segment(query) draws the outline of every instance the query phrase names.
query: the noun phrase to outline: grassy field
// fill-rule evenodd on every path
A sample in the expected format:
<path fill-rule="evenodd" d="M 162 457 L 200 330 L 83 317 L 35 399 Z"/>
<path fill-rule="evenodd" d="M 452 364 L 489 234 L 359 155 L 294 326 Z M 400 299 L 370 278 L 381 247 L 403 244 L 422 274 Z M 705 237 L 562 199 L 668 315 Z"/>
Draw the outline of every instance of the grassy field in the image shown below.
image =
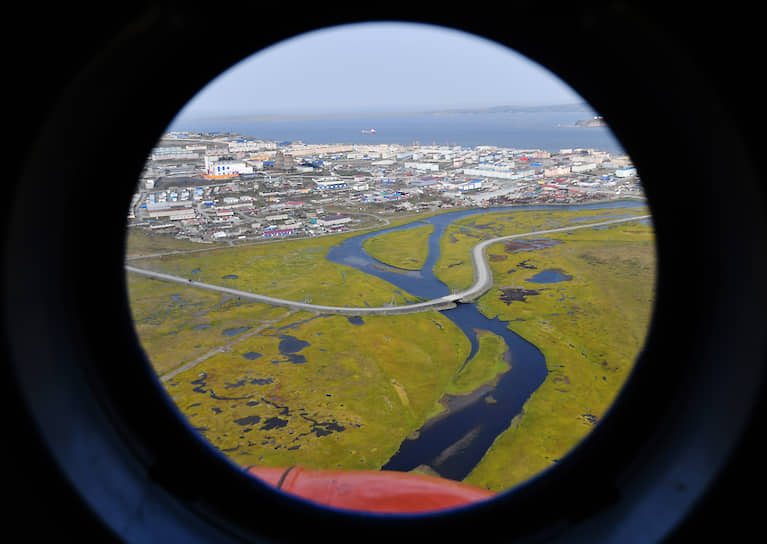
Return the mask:
<path fill-rule="evenodd" d="M 179 284 L 160 281 L 128 273 L 128 289 L 136 332 L 156 372 L 160 376 L 221 346 L 229 338 L 224 335 L 224 331 L 246 327 L 251 328 L 267 323 L 286 314 L 288 310 L 251 302 L 240 301 L 234 298 Z"/>
<path fill-rule="evenodd" d="M 515 212 L 493 212 L 461 219 L 448 226 L 440 242 L 440 256 L 436 263 L 434 273 L 445 284 L 460 290 L 470 287 L 473 281 L 473 269 L 470 256 L 471 248 L 483 240 L 497 237 L 562 227 L 571 224 L 575 227 L 585 221 L 597 222 L 628 215 L 643 215 L 649 213 L 646 207 L 590 210 L 526 210 Z"/>
<path fill-rule="evenodd" d="M 487 250 L 497 286 L 479 300 L 479 309 L 487 316 L 510 320 L 510 328 L 538 347 L 544 354 L 549 372 L 545 381 L 524 405 L 523 412 L 497 440 L 465 481 L 495 490 L 506 489 L 549 467 L 583 439 L 608 409 L 628 377 L 645 338 L 652 308 L 655 276 L 655 256 L 652 228 L 634 222 L 603 229 L 586 229 L 547 236 L 558 244 L 544 249 L 525 252 L 500 242 Z M 543 284 L 527 281 L 538 272 L 547 269 L 561 270 L 572 280 Z M 535 290 L 539 294 L 520 300 L 502 300 L 503 291 L 519 289 Z"/>
<path fill-rule="evenodd" d="M 351 267 L 330 262 L 325 257 L 329 248 L 360 232 L 349 232 L 342 234 L 229 247 L 194 253 L 182 253 L 138 260 L 131 263 L 142 268 L 189 278 L 216 285 L 298 301 L 310 300 L 314 304 L 358 307 L 381 306 L 394 300 L 396 304 L 417 301 L 417 298 L 402 292 L 392 284 Z M 149 246 L 141 233 L 128 238 L 128 255 L 176 245 L 177 240 L 156 241 Z M 431 213 L 392 221 L 386 228 L 414 221 L 435 214 Z M 194 248 L 208 247 L 202 244 L 194 244 Z"/>
<path fill-rule="evenodd" d="M 194 427 L 216 447 L 239 465 L 289 466 L 298 464 L 313 468 L 379 469 L 394 454 L 406 436 L 421 427 L 469 352 L 469 341 L 452 322 L 436 311 L 397 317 L 376 316 L 354 321 L 341 316 L 316 316 L 312 314 L 294 314 L 166 382 L 166 389 Z"/>
<path fill-rule="evenodd" d="M 454 323 L 437 312 L 397 316 L 373 316 L 362 319 L 300 313 L 128 274 L 128 290 L 137 333 L 158 375 L 179 371 L 163 385 L 196 430 L 238 465 L 305 466 L 313 468 L 379 469 L 396 451 L 403 439 L 442 409 L 438 401 L 444 394 L 465 395 L 509 368 L 503 339 L 487 331 L 479 331 L 479 352 L 464 366 L 471 344 Z M 602 417 L 629 374 L 649 322 L 654 282 L 654 252 L 652 227 L 629 223 L 602 229 L 585 229 L 494 245 L 487 252 L 496 284 L 477 304 L 482 314 L 511 321 L 509 327 L 543 351 L 549 371 L 546 381 L 525 404 L 523 412 L 497 440 L 465 481 L 495 490 L 505 490 L 553 464 L 583 438 Z M 415 300 L 387 282 L 324 259 L 329 248 L 356 233 L 270 243 L 145 259 L 135 262 L 138 266 L 244 290 L 321 304 L 360 306 Z M 468 251 L 481 239 L 601 220 L 626 214 L 648 213 L 642 208 L 601 210 L 494 212 L 466 218 L 449 227 L 441 242 L 442 256 L 434 271 L 448 285 L 469 286 L 473 273 Z M 405 239 L 378 236 L 379 251 L 397 267 L 418 256 L 428 229 L 420 226 L 403 232 Z M 132 232 L 128 239 L 130 255 L 210 247 Z M 572 278 L 558 283 L 540 284 L 528 281 L 537 271 L 558 269 Z M 391 226 L 419 219 L 414 217 L 391 222 Z M 196 365 L 179 373 L 188 362 Z"/>
<path fill-rule="evenodd" d="M 348 234 L 331 237 L 322 237 L 215 250 L 203 253 L 183 254 L 142 260 L 134 263 L 143 268 L 194 279 L 204 282 L 296 301 L 311 300 L 312 303 L 341 306 L 363 307 L 366 303 L 371 306 L 380 306 L 391 301 L 392 297 L 400 304 L 416 298 L 401 294 L 399 289 L 384 281 L 351 267 L 330 262 L 324 258 L 329 248 L 345 239 Z"/>
<path fill-rule="evenodd" d="M 159 376 L 177 372 L 162 383 L 194 429 L 237 464 L 283 466 L 298 464 L 316 468 L 380 468 L 394 453 L 406 436 L 422 426 L 471 350 L 467 337 L 448 319 L 436 312 L 392 317 L 375 315 L 364 319 L 299 313 L 128 274 L 128 288 L 137 334 Z M 356 305 L 389 303 L 394 286 L 349 267 L 335 265 L 324 258 L 328 248 L 357 232 L 344 235 L 220 249 L 141 260 L 141 266 L 224 285 L 297 299 L 310 295 L 313 302 Z M 141 243 L 133 252 L 173 249 L 174 242 Z M 408 296 L 396 295 L 400 303 Z M 179 371 L 191 362 L 194 367 Z"/>
<path fill-rule="evenodd" d="M 462 395 L 470 393 L 482 385 L 492 382 L 498 375 L 510 369 L 510 364 L 505 358 L 508 348 L 503 338 L 489 331 L 478 331 L 477 335 L 479 346 L 477 352 L 455 376 L 448 386 L 446 392 L 453 395 Z"/>
<path fill-rule="evenodd" d="M 424 265 L 429 253 L 428 246 L 428 239 L 434 229 L 433 225 L 424 225 L 417 227 L 396 231 L 369 238 L 363 242 L 363 249 L 373 258 L 387 265 L 408 270 L 420 270 Z"/>
<path fill-rule="evenodd" d="M 226 247 L 226 244 L 214 243 L 216 244 L 206 244 L 194 242 L 187 240 L 180 240 L 165 234 L 150 232 L 136 228 L 130 228 L 128 232 L 126 243 L 126 257 L 130 258 L 133 257 L 178 251 L 184 251 L 206 249 L 214 247 Z"/>

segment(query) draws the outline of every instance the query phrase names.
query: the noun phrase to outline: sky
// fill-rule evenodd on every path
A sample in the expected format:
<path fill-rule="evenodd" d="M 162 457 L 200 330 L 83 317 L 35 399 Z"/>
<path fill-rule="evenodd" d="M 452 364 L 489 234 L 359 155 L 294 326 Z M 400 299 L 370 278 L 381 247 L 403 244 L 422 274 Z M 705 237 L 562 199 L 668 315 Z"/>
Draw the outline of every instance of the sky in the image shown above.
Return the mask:
<path fill-rule="evenodd" d="M 179 113 L 178 118 L 189 119 L 209 116 L 249 114 L 316 114 L 414 112 L 456 108 L 485 107 L 504 105 L 543 105 L 580 103 L 584 101 L 576 92 L 545 68 L 511 49 L 481 37 L 448 28 L 420 24 L 419 23 L 365 23 L 332 27 L 300 35 L 263 49 L 227 70 L 202 89 Z"/>

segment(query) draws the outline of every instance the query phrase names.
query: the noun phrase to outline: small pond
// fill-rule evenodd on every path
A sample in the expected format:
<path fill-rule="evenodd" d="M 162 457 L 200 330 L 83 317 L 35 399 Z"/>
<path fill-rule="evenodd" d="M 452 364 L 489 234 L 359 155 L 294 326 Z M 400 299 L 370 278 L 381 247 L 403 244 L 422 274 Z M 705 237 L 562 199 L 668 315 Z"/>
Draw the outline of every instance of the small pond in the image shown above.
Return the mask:
<path fill-rule="evenodd" d="M 573 276 L 565 274 L 562 270 L 556 269 L 546 269 L 539 272 L 531 278 L 524 280 L 528 282 L 539 283 L 555 283 L 572 280 Z"/>

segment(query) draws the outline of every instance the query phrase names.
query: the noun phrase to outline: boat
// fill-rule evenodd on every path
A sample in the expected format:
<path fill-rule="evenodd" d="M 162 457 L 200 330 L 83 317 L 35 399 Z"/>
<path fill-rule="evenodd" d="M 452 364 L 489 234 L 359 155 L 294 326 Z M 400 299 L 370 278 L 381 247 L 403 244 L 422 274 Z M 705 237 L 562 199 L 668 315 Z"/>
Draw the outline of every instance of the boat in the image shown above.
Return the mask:
<path fill-rule="evenodd" d="M 375 134 L 376 132 L 375 128 L 367 130 L 362 130 L 361 132 L 364 134 Z"/>

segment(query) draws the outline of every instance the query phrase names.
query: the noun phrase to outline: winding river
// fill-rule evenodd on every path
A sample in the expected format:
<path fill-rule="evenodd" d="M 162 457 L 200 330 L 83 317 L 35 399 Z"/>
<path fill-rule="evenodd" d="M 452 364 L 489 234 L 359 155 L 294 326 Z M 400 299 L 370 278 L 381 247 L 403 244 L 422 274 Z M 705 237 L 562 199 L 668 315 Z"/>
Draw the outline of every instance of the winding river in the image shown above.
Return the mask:
<path fill-rule="evenodd" d="M 440 401 L 449 409 L 425 423 L 421 429 L 403 442 L 398 451 L 382 468 L 386 470 L 409 471 L 421 465 L 427 465 L 444 477 L 456 480 L 463 480 L 477 464 L 498 435 L 506 429 L 530 396 L 544 381 L 548 372 L 545 359 L 540 350 L 508 328 L 508 322 L 486 318 L 472 302 L 442 312 L 463 331 L 471 342 L 470 360 L 478 349 L 477 330 L 490 331 L 505 339 L 513 367 L 503 374 L 495 385 L 483 386 L 468 395 L 459 396 L 445 395 Z M 635 207 L 644 206 L 645 202 L 626 202 L 622 201 L 569 206 L 532 206 L 466 210 L 450 212 L 397 227 L 377 231 L 350 238 L 328 252 L 327 257 L 330 261 L 354 267 L 392 283 L 407 293 L 425 299 L 431 299 L 450 294 L 450 288 L 434 276 L 433 269 L 439 257 L 439 242 L 447 226 L 461 218 L 490 212 L 557 209 L 573 210 Z M 394 270 L 369 256 L 362 247 L 362 243 L 368 238 L 396 230 L 414 228 L 425 224 L 433 225 L 434 229 L 428 241 L 429 255 L 422 269 L 417 271 Z"/>

